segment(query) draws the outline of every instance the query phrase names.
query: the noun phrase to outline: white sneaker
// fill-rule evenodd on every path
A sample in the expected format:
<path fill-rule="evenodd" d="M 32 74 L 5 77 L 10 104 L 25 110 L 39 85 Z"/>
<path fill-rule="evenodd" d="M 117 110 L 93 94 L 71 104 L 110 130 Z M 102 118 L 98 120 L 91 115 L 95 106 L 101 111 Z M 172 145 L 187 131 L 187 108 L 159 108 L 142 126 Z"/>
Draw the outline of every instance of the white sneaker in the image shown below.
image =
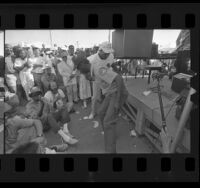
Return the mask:
<path fill-rule="evenodd" d="M 72 138 L 75 138 L 71 133 L 67 132 L 64 131 L 65 134 Z"/>
<path fill-rule="evenodd" d="M 79 141 L 78 140 L 74 138 L 70 138 L 69 142 L 68 140 L 68 144 L 69 144 L 73 145 L 78 143 Z"/>
<path fill-rule="evenodd" d="M 134 136 L 134 137 L 138 135 L 136 134 L 135 130 L 131 130 L 130 135 L 130 136 Z"/>
<path fill-rule="evenodd" d="M 95 116 L 91 113 L 88 118 L 89 119 L 93 119 L 94 117 Z"/>
<path fill-rule="evenodd" d="M 63 126 L 63 130 L 65 134 L 66 134 L 72 138 L 74 138 L 74 136 L 70 134 L 72 133 L 69 132 L 68 125 L 66 122 Z"/>
<path fill-rule="evenodd" d="M 72 138 L 68 135 L 66 133 L 65 134 L 63 130 L 59 130 L 58 133 L 62 138 L 65 143 L 72 144 L 76 144 L 78 141 L 77 140 Z"/>

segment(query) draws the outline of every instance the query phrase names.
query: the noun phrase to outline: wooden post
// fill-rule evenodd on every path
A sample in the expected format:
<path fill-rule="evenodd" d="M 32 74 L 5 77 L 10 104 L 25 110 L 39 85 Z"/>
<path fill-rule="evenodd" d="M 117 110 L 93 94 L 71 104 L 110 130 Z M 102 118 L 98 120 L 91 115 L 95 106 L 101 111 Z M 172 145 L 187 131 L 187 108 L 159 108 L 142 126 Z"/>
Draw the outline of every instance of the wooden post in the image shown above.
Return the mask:
<path fill-rule="evenodd" d="M 178 128 L 175 136 L 170 149 L 171 152 L 169 153 L 175 153 L 178 143 L 179 144 L 181 136 L 182 136 L 184 128 L 189 117 L 190 113 L 192 109 L 193 103 L 190 101 L 191 95 L 195 93 L 196 91 L 192 88 L 190 88 L 190 90 L 186 100 L 182 114 L 180 118 Z"/>
<path fill-rule="evenodd" d="M 144 122 L 145 122 L 144 119 L 145 119 L 144 116 L 144 112 L 140 109 L 138 107 L 137 111 L 138 109 L 136 120 L 136 130 L 140 135 L 143 134 L 144 130 L 144 125 L 145 127 Z"/>

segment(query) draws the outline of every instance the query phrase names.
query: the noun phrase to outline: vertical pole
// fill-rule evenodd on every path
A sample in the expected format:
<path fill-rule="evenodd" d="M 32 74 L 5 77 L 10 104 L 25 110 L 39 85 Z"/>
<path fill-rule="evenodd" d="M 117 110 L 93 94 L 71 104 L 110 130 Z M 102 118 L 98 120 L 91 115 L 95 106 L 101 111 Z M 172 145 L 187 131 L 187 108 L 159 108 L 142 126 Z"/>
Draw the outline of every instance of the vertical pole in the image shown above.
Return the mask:
<path fill-rule="evenodd" d="M 52 39 L 52 35 L 51 30 L 49 30 L 50 34 L 50 38 L 51 48 L 53 48 Z"/>
<path fill-rule="evenodd" d="M 111 32 L 109 29 L 108 34 L 108 40 L 110 43 L 110 38 Z"/>

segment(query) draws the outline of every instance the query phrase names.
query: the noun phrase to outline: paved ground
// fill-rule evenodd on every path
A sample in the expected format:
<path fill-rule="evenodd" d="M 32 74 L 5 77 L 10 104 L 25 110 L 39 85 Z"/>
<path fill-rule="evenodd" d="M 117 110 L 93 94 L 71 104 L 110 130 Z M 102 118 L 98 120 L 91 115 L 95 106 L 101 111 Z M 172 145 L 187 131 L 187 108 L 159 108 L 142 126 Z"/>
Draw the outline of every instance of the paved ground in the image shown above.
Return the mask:
<path fill-rule="evenodd" d="M 75 107 L 79 113 L 80 114 L 71 114 L 71 117 L 72 121 L 70 127 L 70 131 L 78 140 L 79 138 L 79 143 L 75 146 L 70 146 L 66 153 L 104 153 L 104 136 L 103 136 L 101 127 L 94 128 L 94 125 L 93 120 L 83 120 L 84 117 L 89 115 L 90 109 L 89 105 L 87 109 L 82 109 L 79 104 L 75 106 Z M 153 149 L 149 142 L 145 137 L 131 137 L 130 134 L 130 124 L 126 121 L 124 119 L 120 118 L 118 123 L 117 126 L 117 136 L 118 134 L 117 143 L 117 152 L 120 153 L 149 153 L 156 152 L 154 148 Z M 51 131 L 49 131 L 46 135 L 48 141 L 48 145 L 58 144 L 62 143 L 58 135 L 56 135 Z"/>
<path fill-rule="evenodd" d="M 80 102 L 79 104 L 75 105 L 75 109 L 80 113 L 71 114 L 70 132 L 79 140 L 78 144 L 74 146 L 70 146 L 66 152 L 67 153 L 104 153 L 104 138 L 101 127 L 94 128 L 94 120 L 83 120 L 84 117 L 89 115 L 90 111 L 90 104 L 87 109 L 82 109 Z M 117 136 L 118 134 L 117 143 L 117 153 L 156 153 L 157 151 L 152 146 L 146 137 L 141 136 L 131 137 L 130 134 L 130 130 L 131 124 L 125 120 L 120 117 L 117 126 Z M 51 130 L 45 134 L 48 142 L 48 146 L 54 145 L 61 144 L 60 137 L 56 134 L 54 134 Z M 3 153 L 3 132 L 0 132 L 0 153 Z M 23 107 L 18 108 L 23 111 Z"/>

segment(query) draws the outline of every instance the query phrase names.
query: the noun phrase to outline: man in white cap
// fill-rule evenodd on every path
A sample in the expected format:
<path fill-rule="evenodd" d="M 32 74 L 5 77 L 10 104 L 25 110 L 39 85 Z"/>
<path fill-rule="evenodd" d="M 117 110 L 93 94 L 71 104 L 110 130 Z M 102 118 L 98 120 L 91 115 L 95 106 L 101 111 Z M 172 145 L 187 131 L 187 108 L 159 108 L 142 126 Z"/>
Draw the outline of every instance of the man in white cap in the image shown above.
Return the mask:
<path fill-rule="evenodd" d="M 89 115 L 89 119 L 93 119 L 95 115 L 95 107 L 96 103 L 100 97 L 101 95 L 101 90 L 99 86 L 99 79 L 96 77 L 98 69 L 101 67 L 110 67 L 114 62 L 114 57 L 113 53 L 114 51 L 111 46 L 111 43 L 107 42 L 104 42 L 99 45 L 99 49 L 97 53 L 93 55 L 92 55 L 87 58 L 91 64 L 91 72 L 93 79 L 94 77 L 93 86 L 93 90 L 92 105 L 91 114 Z"/>
<path fill-rule="evenodd" d="M 98 116 L 104 132 L 105 152 L 108 153 L 116 153 L 116 128 L 118 121 L 118 115 L 128 96 L 128 93 L 126 88 L 122 77 L 110 68 L 106 66 L 102 66 L 95 69 L 95 79 L 98 80 L 98 85 L 101 91 L 102 91 L 102 96 L 98 98 L 100 104 L 96 112 Z M 81 60 L 77 66 L 77 68 L 81 73 L 86 75 L 92 71 L 91 67 L 92 65 L 88 62 Z"/>

